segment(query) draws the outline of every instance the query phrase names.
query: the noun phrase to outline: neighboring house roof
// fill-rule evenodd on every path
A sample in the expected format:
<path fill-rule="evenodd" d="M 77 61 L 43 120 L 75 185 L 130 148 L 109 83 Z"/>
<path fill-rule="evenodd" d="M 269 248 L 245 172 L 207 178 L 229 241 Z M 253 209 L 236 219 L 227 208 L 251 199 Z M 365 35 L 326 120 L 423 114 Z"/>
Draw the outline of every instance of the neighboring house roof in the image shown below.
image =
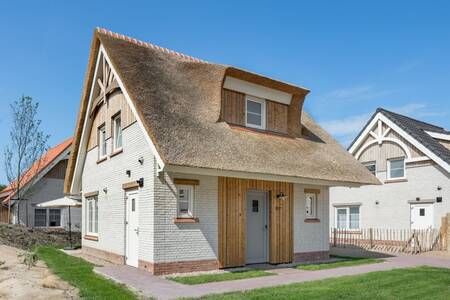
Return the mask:
<path fill-rule="evenodd" d="M 123 92 L 129 96 L 144 127 L 165 165 L 168 165 L 294 177 L 353 183 L 359 185 L 380 183 L 347 152 L 304 111 L 302 117 L 302 126 L 311 134 L 298 138 L 271 135 L 248 130 L 239 130 L 220 120 L 222 87 L 225 76 L 232 75 L 279 90 L 294 94 L 306 95 L 309 91 L 303 88 L 225 65 L 209 63 L 181 54 L 102 29 L 97 29 L 94 34 L 89 67 L 83 93 L 72 155 L 68 167 L 65 192 L 70 193 L 71 185 L 85 119 L 90 87 L 94 75 L 95 61 L 101 44 L 113 68 L 117 74 Z"/>
<path fill-rule="evenodd" d="M 21 184 L 23 187 L 32 180 L 35 176 L 39 176 L 39 174 L 49 166 L 65 151 L 71 146 L 73 141 L 73 137 L 71 137 L 59 144 L 51 148 L 42 156 L 40 160 L 36 162 L 22 175 L 23 177 Z M 6 203 L 11 200 L 14 195 L 13 193 L 14 187 L 14 183 L 12 183 L 3 190 L 0 193 L 4 198 L 6 193 L 6 198 L 1 202 Z"/>
<path fill-rule="evenodd" d="M 416 143 L 413 143 L 416 147 L 418 142 L 422 145 L 437 157 L 441 159 L 450 166 L 450 150 L 440 143 L 439 140 L 431 136 L 430 133 L 435 133 L 445 135 L 450 135 L 450 131 L 448 131 L 442 127 L 420 121 L 382 108 L 378 108 L 359 133 L 355 138 L 348 148 L 350 150 L 355 148 L 355 144 L 360 138 L 368 127 L 377 116 L 380 113 L 404 131 L 408 135 L 415 140 Z"/>

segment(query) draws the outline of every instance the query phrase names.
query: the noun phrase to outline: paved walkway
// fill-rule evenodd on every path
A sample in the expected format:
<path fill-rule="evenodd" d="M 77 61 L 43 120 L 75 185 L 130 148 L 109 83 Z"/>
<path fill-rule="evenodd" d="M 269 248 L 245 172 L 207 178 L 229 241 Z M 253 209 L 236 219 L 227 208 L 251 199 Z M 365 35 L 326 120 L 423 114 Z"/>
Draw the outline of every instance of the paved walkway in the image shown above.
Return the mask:
<path fill-rule="evenodd" d="M 175 299 L 181 297 L 199 297 L 208 294 L 248 290 L 258 288 L 310 281 L 343 276 L 361 274 L 369 272 L 426 265 L 430 266 L 450 268 L 450 259 L 423 256 L 402 255 L 388 258 L 382 263 L 315 271 L 311 271 L 292 269 L 274 269 L 270 271 L 279 275 L 239 280 L 219 282 L 196 285 L 184 285 L 170 281 L 160 277 L 151 275 L 146 271 L 127 266 L 116 266 L 96 267 L 95 271 L 118 282 L 123 283 L 149 297 L 151 296 L 160 299 Z"/>

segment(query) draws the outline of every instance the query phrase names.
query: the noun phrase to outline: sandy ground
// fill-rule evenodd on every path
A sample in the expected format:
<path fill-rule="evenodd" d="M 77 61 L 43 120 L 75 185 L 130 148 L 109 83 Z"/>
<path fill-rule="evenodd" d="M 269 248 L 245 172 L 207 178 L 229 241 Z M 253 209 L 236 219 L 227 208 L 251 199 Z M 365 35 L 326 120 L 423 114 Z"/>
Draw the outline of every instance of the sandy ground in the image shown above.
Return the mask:
<path fill-rule="evenodd" d="M 39 261 L 36 266 L 28 270 L 28 267 L 22 263 L 21 258 L 17 257 L 23 250 L 3 245 L 0 245 L 0 261 L 6 262 L 0 266 L 0 299 L 24 299 L 42 300 L 65 299 L 79 299 L 77 290 L 51 273 L 43 262 Z"/>

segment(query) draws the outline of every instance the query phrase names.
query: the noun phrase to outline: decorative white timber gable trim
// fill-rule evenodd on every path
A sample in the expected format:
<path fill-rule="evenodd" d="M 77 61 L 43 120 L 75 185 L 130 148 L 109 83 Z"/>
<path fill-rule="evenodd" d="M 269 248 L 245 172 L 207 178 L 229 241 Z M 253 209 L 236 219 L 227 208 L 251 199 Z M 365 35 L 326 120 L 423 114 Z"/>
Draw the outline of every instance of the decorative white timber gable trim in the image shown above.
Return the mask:
<path fill-rule="evenodd" d="M 157 150 L 146 129 L 124 85 L 113 66 L 103 46 L 100 44 L 94 72 L 94 79 L 90 88 L 88 105 L 82 131 L 80 147 L 76 159 L 74 173 L 71 185 L 70 194 L 78 194 L 81 190 L 81 174 L 87 152 L 87 145 L 89 138 L 89 130 L 92 125 L 93 119 L 90 115 L 93 106 L 104 100 L 95 101 L 98 99 L 93 99 L 94 91 L 96 87 L 100 88 L 100 95 L 105 96 L 109 86 L 111 86 L 115 80 L 116 81 L 123 94 L 141 129 L 144 133 L 145 138 L 157 162 L 157 173 L 161 172 L 164 168 L 165 164 Z M 102 63 L 102 67 L 103 75 L 101 80 L 99 77 L 99 71 L 100 63 Z"/>
<path fill-rule="evenodd" d="M 358 160 L 364 150 L 375 143 L 381 144 L 386 141 L 398 144 L 404 151 L 406 156 L 405 162 L 408 163 L 430 160 L 434 161 L 448 172 L 450 172 L 450 165 L 439 157 L 421 143 L 420 143 L 414 138 L 393 122 L 382 113 L 378 112 L 369 124 L 365 127 L 363 131 L 354 143 L 349 147 L 349 152 Z M 399 139 L 387 137 L 387 136 L 391 130 L 396 132 L 407 141 L 421 151 L 425 156 L 412 158 L 411 151 L 407 145 Z M 363 142 L 370 134 L 374 139 L 362 145 Z M 383 132 L 383 123 L 389 127 Z M 376 126 L 375 130 L 371 129 Z"/>
<path fill-rule="evenodd" d="M 429 131 L 424 131 L 432 137 L 439 140 L 450 141 L 450 134 L 446 134 L 440 133 Z"/>

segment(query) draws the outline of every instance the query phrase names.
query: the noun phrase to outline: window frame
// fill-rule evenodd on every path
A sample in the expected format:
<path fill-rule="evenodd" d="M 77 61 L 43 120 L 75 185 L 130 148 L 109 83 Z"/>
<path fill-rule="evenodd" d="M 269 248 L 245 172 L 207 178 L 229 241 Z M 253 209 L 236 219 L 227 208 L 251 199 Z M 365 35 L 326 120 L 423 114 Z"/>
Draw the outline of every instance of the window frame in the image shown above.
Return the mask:
<path fill-rule="evenodd" d="M 59 208 L 49 208 L 48 211 L 48 218 L 47 227 L 51 228 L 55 228 L 62 227 L 62 210 Z M 59 211 L 59 225 L 53 226 L 50 225 L 50 219 L 51 211 Z"/>
<path fill-rule="evenodd" d="M 48 209 L 46 208 L 35 208 L 33 217 L 34 219 L 33 223 L 34 227 L 38 228 L 42 228 L 47 227 L 48 221 Z M 45 225 L 36 225 L 36 212 L 37 210 L 41 211 L 45 211 Z"/>
<path fill-rule="evenodd" d="M 366 167 L 368 171 L 374 175 L 375 176 L 377 176 L 377 166 L 376 161 L 370 161 L 368 162 L 364 162 L 362 163 L 364 167 Z M 370 171 L 367 167 L 373 165 L 375 168 L 374 172 Z"/>
<path fill-rule="evenodd" d="M 122 123 L 121 112 L 119 111 L 111 118 L 112 136 L 112 152 L 120 151 L 123 147 L 123 130 Z M 120 137 L 121 145 L 119 146 L 117 145 L 118 135 L 116 125 L 117 120 L 120 120 Z"/>
<path fill-rule="evenodd" d="M 318 217 L 318 194 L 316 193 L 305 193 L 305 219 L 317 219 Z M 307 210 L 307 200 L 309 196 L 313 196 L 313 200 L 311 204 L 312 208 L 311 209 L 311 213 L 308 213 Z"/>
<path fill-rule="evenodd" d="M 264 130 L 266 129 L 266 100 L 264 99 L 248 95 L 246 95 L 245 98 L 245 121 L 246 127 L 254 128 Z M 255 124 L 249 123 L 248 122 L 248 101 L 249 101 L 261 104 L 261 125 L 259 126 Z M 257 115 L 256 113 L 250 112 L 250 114 Z"/>
<path fill-rule="evenodd" d="M 195 196 L 194 190 L 194 186 L 192 185 L 188 185 L 178 184 L 177 186 L 176 184 L 177 195 L 176 193 L 177 201 L 177 217 L 182 218 L 193 218 L 194 216 L 193 210 L 194 204 L 193 206 L 194 200 L 194 194 Z M 188 213 L 180 213 L 180 204 L 179 193 L 180 189 L 183 189 L 189 191 L 188 208 Z"/>
<path fill-rule="evenodd" d="M 357 231 L 361 229 L 361 219 L 362 221 L 361 214 L 361 206 L 359 205 L 348 205 L 346 206 L 336 206 L 335 209 L 335 228 L 340 229 L 346 230 Z M 350 209 L 352 208 L 358 208 L 358 227 L 356 228 L 350 228 Z M 340 210 L 341 209 L 345 209 L 346 211 L 346 218 L 345 223 L 346 223 L 344 228 L 338 227 L 338 210 Z"/>
<path fill-rule="evenodd" d="M 406 162 L 405 157 L 399 157 L 397 158 L 392 158 L 387 160 L 387 179 L 390 180 L 405 179 L 406 177 Z M 403 160 L 403 176 L 399 177 L 393 177 L 391 176 L 391 172 L 392 168 L 391 167 L 391 163 L 394 161 L 400 161 L 398 160 Z"/>
<path fill-rule="evenodd" d="M 86 198 L 86 225 L 85 230 L 87 235 L 92 236 L 98 236 L 98 196 L 94 196 L 92 197 Z M 92 203 L 92 221 L 90 218 L 90 203 Z M 91 231 L 91 227 L 92 225 L 92 229 Z"/>
<path fill-rule="evenodd" d="M 99 126 L 97 130 L 98 132 L 98 158 L 101 159 L 107 157 L 107 142 L 106 129 L 106 125 L 104 122 L 103 124 Z M 102 133 L 104 136 L 104 141 L 102 141 Z M 103 153 L 104 151 L 104 155 Z"/>

